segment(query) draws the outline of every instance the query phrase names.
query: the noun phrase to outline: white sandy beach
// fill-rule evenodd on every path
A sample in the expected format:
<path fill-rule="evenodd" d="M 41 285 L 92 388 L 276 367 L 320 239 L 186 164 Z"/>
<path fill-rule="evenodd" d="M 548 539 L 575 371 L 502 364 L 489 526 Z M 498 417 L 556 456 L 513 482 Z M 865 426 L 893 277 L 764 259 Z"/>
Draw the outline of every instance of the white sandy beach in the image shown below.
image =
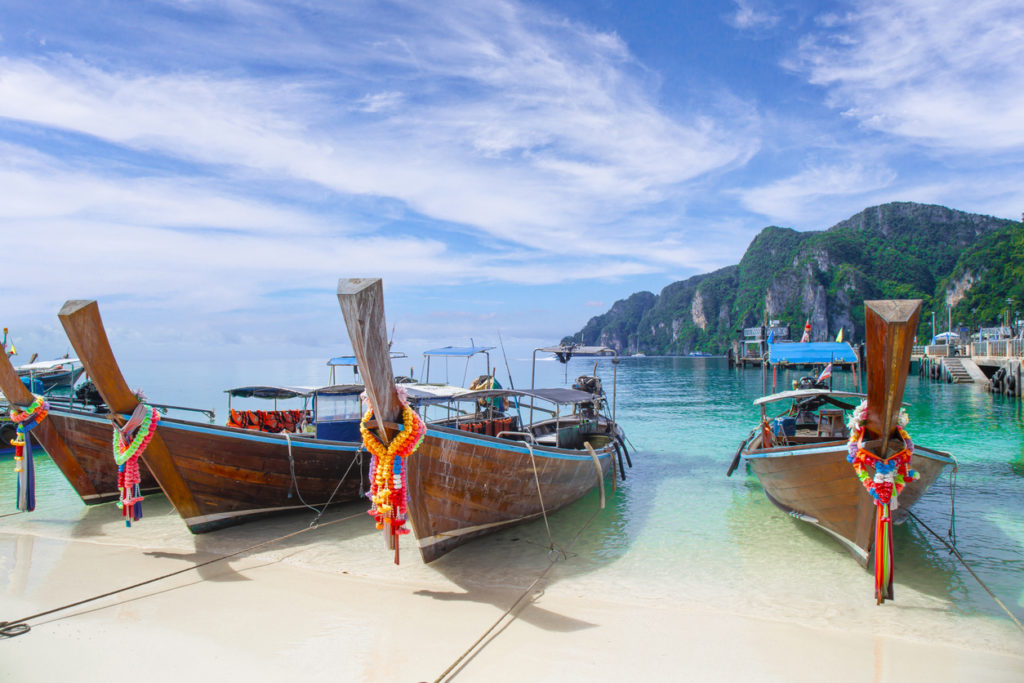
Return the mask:
<path fill-rule="evenodd" d="M 405 544 L 402 565 L 394 567 L 358 503 L 324 518 L 334 523 L 261 549 L 30 622 L 30 633 L 0 641 L 0 663 L 6 681 L 107 681 L 128 675 L 148 680 L 233 680 L 435 681 L 500 618 L 499 627 L 445 680 L 490 681 L 640 680 L 646 678 L 677 680 L 881 681 L 886 680 L 973 681 L 1018 681 L 1024 679 L 1024 635 L 1002 627 L 958 640 L 956 633 L 942 633 L 933 641 L 900 637 L 886 617 L 907 618 L 899 602 L 864 611 L 878 619 L 874 626 L 856 613 L 848 630 L 841 615 L 799 615 L 800 604 L 772 619 L 697 595 L 666 594 L 659 600 L 617 591 L 595 592 L 596 579 L 573 574 L 574 555 L 554 568 L 509 618 L 500 619 L 549 564 L 542 547 L 527 545 L 519 549 L 529 558 L 520 564 L 499 563 L 483 574 L 476 554 L 463 557 L 474 567 L 461 569 L 456 557 L 439 568 L 423 565 L 410 543 Z M 13 620 L 192 566 L 305 527 L 310 517 L 289 516 L 204 536 L 191 536 L 161 498 L 147 500 L 149 517 L 125 530 L 108 506 L 85 510 L 77 524 L 67 525 L 46 514 L 0 526 L 0 573 L 4 596 L 1 620 Z M 753 592 L 751 602 L 773 598 Z"/>

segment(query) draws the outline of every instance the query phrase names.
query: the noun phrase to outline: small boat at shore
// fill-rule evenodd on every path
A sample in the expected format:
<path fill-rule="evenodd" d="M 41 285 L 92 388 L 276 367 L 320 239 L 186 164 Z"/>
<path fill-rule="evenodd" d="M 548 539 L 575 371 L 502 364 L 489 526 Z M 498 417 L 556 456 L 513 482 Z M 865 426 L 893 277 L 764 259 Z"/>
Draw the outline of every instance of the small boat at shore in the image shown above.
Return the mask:
<path fill-rule="evenodd" d="M 867 394 L 833 391 L 821 384 L 807 383 L 807 387 L 765 396 L 754 401 L 761 409 L 761 422 L 741 445 L 728 471 L 730 476 L 743 457 L 764 488 L 766 496 L 778 508 L 831 534 L 864 565 L 874 564 L 877 603 L 893 598 L 891 522 L 901 522 L 910 508 L 955 460 L 947 453 L 913 444 L 905 428 L 906 420 L 901 404 L 921 304 L 920 300 L 864 302 L 867 339 Z M 789 407 L 774 419 L 768 418 L 767 407 L 781 402 Z M 861 398 L 860 406 L 851 402 Z"/>
<path fill-rule="evenodd" d="M 604 395 L 573 388 L 516 390 L 506 389 L 461 393 L 444 399 L 469 403 L 471 409 L 455 411 L 452 417 L 423 425 L 422 442 L 401 467 L 404 471 L 408 519 L 424 562 L 433 561 L 466 542 L 505 527 L 538 518 L 573 503 L 604 483 L 604 478 L 616 468 L 616 456 L 625 448 L 623 431 L 604 410 Z M 397 422 L 408 422 L 408 409 L 399 397 L 388 359 L 381 283 L 379 279 L 340 280 L 338 296 L 374 416 L 384 416 L 364 423 L 387 446 L 407 430 Z M 536 399 L 554 403 L 556 410 L 535 421 L 523 419 Z M 404 520 L 392 516 L 382 522 L 383 531 L 397 552 L 397 538 Z M 514 414 L 495 412 L 495 400 L 517 399 L 518 411 Z"/>
<path fill-rule="evenodd" d="M 349 385 L 319 389 L 315 392 L 311 422 L 317 433 L 286 431 L 290 420 L 278 411 L 257 418 L 257 425 L 226 426 L 162 417 L 141 457 L 165 494 L 193 533 L 202 533 L 264 517 L 359 499 L 365 467 L 359 442 L 320 437 L 354 421 L 358 426 L 360 386 Z M 95 301 L 67 301 L 58 315 L 78 356 L 113 415 L 125 420 L 141 403 L 129 389 L 113 355 Z M 69 418 L 68 432 L 98 431 L 110 453 L 111 425 L 104 417 L 75 414 Z M 261 429 L 272 422 L 283 427 L 278 434 Z"/>
<path fill-rule="evenodd" d="M 48 361 L 38 361 L 21 365 L 15 368 L 23 383 L 30 387 L 38 387 L 41 393 L 48 393 L 57 388 L 73 387 L 77 382 L 85 370 L 75 358 L 66 357 Z"/>

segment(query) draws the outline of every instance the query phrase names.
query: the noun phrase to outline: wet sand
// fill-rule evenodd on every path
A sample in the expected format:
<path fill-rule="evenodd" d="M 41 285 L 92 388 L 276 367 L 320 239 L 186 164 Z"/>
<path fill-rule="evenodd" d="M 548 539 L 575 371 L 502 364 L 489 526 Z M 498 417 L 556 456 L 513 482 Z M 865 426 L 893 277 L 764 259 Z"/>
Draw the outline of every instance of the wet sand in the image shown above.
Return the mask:
<path fill-rule="evenodd" d="M 1017 653 L 1002 629 L 990 648 L 974 634 L 965 647 L 947 632 L 933 642 L 898 637 L 886 623 L 885 607 L 877 608 L 878 628 L 823 627 L 819 614 L 775 619 L 760 618 L 704 596 L 669 593 L 654 601 L 625 590 L 594 589 L 600 582 L 574 579 L 573 565 L 583 560 L 571 554 L 529 588 L 550 564 L 541 548 L 525 547 L 528 560 L 511 566 L 499 556 L 484 580 L 459 566 L 458 558 L 438 566 L 424 566 L 407 540 L 400 568 L 394 566 L 358 504 L 325 517 L 331 524 L 260 549 L 32 621 L 29 634 L 0 641 L 0 666 L 7 681 L 108 681 L 126 676 L 148 681 L 236 679 L 250 681 L 434 681 L 470 651 L 444 680 L 477 681 L 656 680 L 880 681 L 885 680 L 1024 681 L 1024 633 Z M 191 535 L 160 499 L 147 501 L 151 517 L 125 530 L 109 507 L 91 508 L 72 526 L 46 515 L 0 526 L 0 578 L 3 594 L 1 621 L 12 620 L 196 565 L 305 527 L 308 518 L 292 516 L 202 536 Z M 502 616 L 524 593 L 525 597 L 511 614 Z M 497 622 L 480 647 L 472 646 Z"/>

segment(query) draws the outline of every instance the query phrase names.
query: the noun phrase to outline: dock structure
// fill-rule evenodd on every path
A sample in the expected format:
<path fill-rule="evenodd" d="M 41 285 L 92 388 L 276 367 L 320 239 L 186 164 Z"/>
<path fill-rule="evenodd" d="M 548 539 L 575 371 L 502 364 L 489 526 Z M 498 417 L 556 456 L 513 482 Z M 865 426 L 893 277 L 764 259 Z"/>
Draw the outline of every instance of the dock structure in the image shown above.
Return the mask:
<path fill-rule="evenodd" d="M 759 367 L 765 363 L 769 349 L 769 343 L 776 340 L 781 341 L 789 340 L 790 327 L 786 325 L 762 325 L 757 327 L 743 328 L 744 338 L 733 342 L 728 354 L 730 367 Z"/>
<path fill-rule="evenodd" d="M 981 385 L 993 393 L 1014 397 L 1022 397 L 1022 378 L 1024 358 L 1024 339 L 1003 339 L 983 341 L 962 345 L 935 345 L 915 347 L 912 359 L 918 363 L 918 374 L 940 381 L 952 383 L 971 383 Z"/>

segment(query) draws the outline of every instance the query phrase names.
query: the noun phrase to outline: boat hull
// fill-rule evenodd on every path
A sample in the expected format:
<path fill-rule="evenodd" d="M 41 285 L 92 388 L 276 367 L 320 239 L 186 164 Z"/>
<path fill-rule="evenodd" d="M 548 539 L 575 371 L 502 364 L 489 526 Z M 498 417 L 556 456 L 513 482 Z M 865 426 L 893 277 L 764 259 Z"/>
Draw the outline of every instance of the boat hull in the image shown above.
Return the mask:
<path fill-rule="evenodd" d="M 597 464 L 588 452 L 535 446 L 532 453 L 523 443 L 431 425 L 419 449 L 408 460 L 408 510 L 410 523 L 424 561 L 428 563 L 470 540 L 508 526 L 536 518 L 577 501 L 598 485 Z M 603 479 L 611 469 L 614 447 L 609 445 L 595 450 Z"/>
<path fill-rule="evenodd" d="M 81 411 L 67 411 L 59 409 L 51 409 L 45 421 L 31 433 L 34 438 L 40 437 L 41 445 L 48 451 L 54 445 L 49 434 L 38 434 L 48 423 L 65 446 L 77 465 L 74 474 L 51 455 L 85 504 L 90 505 L 114 501 L 120 497 L 118 486 L 118 468 L 113 457 L 112 428 L 110 422 L 98 414 Z M 141 479 L 140 487 L 144 495 L 159 491 L 159 485 L 146 465 L 144 455 L 139 467 Z"/>
<path fill-rule="evenodd" d="M 360 498 L 360 484 L 367 471 L 367 457 L 360 458 L 359 444 L 327 441 L 162 418 L 157 429 L 166 447 L 169 463 L 179 475 L 194 506 L 195 514 L 181 515 L 192 533 L 203 533 L 273 515 L 298 511 L 331 503 L 349 502 Z M 177 491 L 165 489 L 165 493 L 179 512 L 187 507 L 177 497 Z"/>
<path fill-rule="evenodd" d="M 875 505 L 871 496 L 860 482 L 852 466 L 846 459 L 848 452 L 846 440 L 827 443 L 746 451 L 744 455 L 772 503 L 785 512 L 821 528 L 840 540 L 850 553 L 863 564 L 867 564 L 874 542 Z M 920 478 L 908 483 L 898 497 L 899 506 L 893 513 L 897 523 L 939 476 L 946 466 L 953 464 L 953 460 L 944 454 L 918 446 L 910 466 L 920 474 Z"/>

